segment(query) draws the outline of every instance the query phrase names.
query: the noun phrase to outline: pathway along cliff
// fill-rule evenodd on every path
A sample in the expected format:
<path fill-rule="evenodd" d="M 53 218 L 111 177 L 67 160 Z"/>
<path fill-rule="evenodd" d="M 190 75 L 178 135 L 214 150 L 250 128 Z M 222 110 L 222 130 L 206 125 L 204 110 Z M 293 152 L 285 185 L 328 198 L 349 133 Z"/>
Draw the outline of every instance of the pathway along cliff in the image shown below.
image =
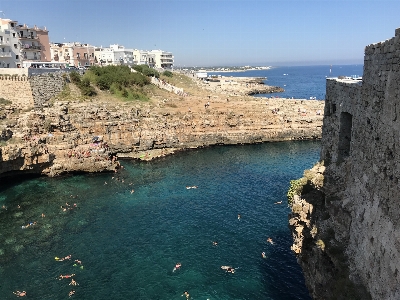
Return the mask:
<path fill-rule="evenodd" d="M 16 105 L 0 105 L 0 176 L 7 176 L 22 173 L 34 173 L 54 176 L 69 172 L 89 172 L 112 171 L 119 167 L 115 157 L 147 160 L 188 149 L 225 144 L 241 144 L 304 139 L 319 139 L 321 136 L 323 101 L 271 99 L 249 97 L 246 93 L 253 92 L 258 88 L 254 82 L 247 88 L 231 90 L 232 82 L 215 90 L 206 89 L 201 81 L 174 72 L 173 81 L 175 86 L 183 89 L 184 93 L 175 94 L 173 89 L 169 92 L 161 89 L 153 85 L 151 101 L 126 103 L 112 98 L 106 94 L 90 99 L 83 98 L 72 84 L 68 84 L 72 95 L 65 100 L 61 95 L 44 104 L 39 108 L 22 110 Z M 263 93 L 268 86 L 262 86 Z"/>

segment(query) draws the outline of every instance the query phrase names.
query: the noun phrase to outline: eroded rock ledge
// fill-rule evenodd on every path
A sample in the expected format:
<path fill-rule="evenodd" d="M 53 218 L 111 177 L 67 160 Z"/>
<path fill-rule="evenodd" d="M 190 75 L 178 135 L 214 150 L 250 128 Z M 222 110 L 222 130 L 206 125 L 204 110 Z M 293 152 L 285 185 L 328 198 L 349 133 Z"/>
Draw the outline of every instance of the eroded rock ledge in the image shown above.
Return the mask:
<path fill-rule="evenodd" d="M 237 104 L 230 101 L 228 107 L 223 98 L 220 102 L 214 96 L 209 107 L 192 111 L 180 108 L 176 109 L 166 101 L 144 105 L 114 104 L 110 102 L 98 103 L 82 102 L 55 102 L 53 106 L 15 114 L 13 107 L 5 107 L 0 112 L 2 119 L 0 127 L 0 177 L 17 172 L 31 172 L 54 176 L 68 172 L 84 171 L 86 172 L 111 171 L 118 167 L 118 163 L 111 158 L 116 155 L 120 158 L 130 158 L 146 160 L 170 154 L 182 150 L 224 144 L 237 144 L 304 139 L 317 139 L 321 138 L 322 116 L 316 112 L 323 110 L 324 103 L 320 101 L 302 101 L 275 99 L 266 104 L 264 99 L 238 100 Z"/>

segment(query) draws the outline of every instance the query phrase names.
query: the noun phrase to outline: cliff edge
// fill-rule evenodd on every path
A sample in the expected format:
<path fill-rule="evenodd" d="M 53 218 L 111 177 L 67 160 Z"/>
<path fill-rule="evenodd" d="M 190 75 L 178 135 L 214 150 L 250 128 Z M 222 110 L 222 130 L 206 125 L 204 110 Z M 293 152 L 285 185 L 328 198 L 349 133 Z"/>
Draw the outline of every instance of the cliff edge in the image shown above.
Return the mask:
<path fill-rule="evenodd" d="M 84 172 L 113 171 L 119 166 L 116 157 L 148 160 L 184 150 L 222 144 L 246 144 L 266 142 L 305 139 L 317 139 L 321 137 L 323 101 L 254 98 L 243 94 L 233 95 L 226 90 L 222 93 L 212 92 L 199 86 L 200 82 L 176 73 L 170 81 L 175 80 L 176 86 L 186 82 L 186 86 L 174 88 L 170 91 L 162 90 L 154 85 L 148 89 L 153 98 L 147 102 L 136 101 L 126 102 L 113 98 L 105 92 L 99 98 L 87 99 L 77 95 L 66 100 L 57 96 L 50 101 L 41 102 L 34 108 L 21 109 L 15 104 L 0 105 L 0 177 L 21 173 L 35 173 L 53 176 L 69 172 Z M 76 91 L 76 87 L 69 83 L 69 90 Z M 56 76 L 50 77 L 46 80 L 55 80 Z"/>

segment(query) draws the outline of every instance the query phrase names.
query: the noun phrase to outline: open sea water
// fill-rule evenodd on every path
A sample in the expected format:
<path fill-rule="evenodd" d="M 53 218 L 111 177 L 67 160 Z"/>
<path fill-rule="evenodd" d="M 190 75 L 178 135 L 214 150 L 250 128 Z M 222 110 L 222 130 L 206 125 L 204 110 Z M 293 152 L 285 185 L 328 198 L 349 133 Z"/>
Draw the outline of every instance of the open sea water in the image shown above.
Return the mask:
<path fill-rule="evenodd" d="M 361 76 L 363 75 L 363 64 L 359 65 L 339 65 L 299 66 L 295 66 L 273 67 L 268 70 L 259 70 L 240 72 L 211 72 L 208 74 L 217 75 L 239 77 L 268 77 L 264 82 L 266 85 L 282 87 L 285 91 L 281 93 L 261 94 L 254 96 L 259 97 L 276 97 L 302 99 L 310 99 L 310 97 L 314 97 L 318 100 L 325 100 L 326 90 L 326 77 L 350 76 L 354 75 Z"/>
<path fill-rule="evenodd" d="M 122 161 L 123 169 L 117 173 L 90 174 L 47 178 L 1 179 L 0 192 L 0 204 L 8 209 L 0 209 L 0 299 L 15 299 L 14 290 L 27 291 L 27 299 L 69 299 L 68 292 L 76 290 L 71 299 L 105 300 L 116 299 L 186 299 L 182 292 L 188 291 L 191 299 L 310 299 L 301 270 L 291 250 L 292 238 L 288 226 L 288 213 L 286 195 L 290 180 L 299 178 L 305 170 L 318 161 L 320 145 L 318 141 L 295 141 L 241 146 L 221 146 L 184 152 L 151 162 Z M 74 275 L 77 286 L 70 285 L 71 279 L 57 279 L 61 275 Z M 231 266 L 237 270 L 234 274 L 225 272 L 220 266 Z M 64 212 L 61 207 L 67 203 L 72 207 L 75 202 L 78 207 Z M 72 254 L 71 260 L 56 260 Z M 180 269 L 172 271 L 177 262 L 181 263 Z M 273 238 L 274 244 L 267 243 L 267 237 Z M 261 252 L 266 252 L 266 258 L 262 258 Z M 198 186 L 190 190 L 185 186 Z M 212 241 L 217 241 L 219 245 L 213 246 Z M 38 222 L 24 229 L 31 222 Z M 75 258 L 83 263 L 74 263 Z M 283 204 L 273 204 L 280 200 Z"/>

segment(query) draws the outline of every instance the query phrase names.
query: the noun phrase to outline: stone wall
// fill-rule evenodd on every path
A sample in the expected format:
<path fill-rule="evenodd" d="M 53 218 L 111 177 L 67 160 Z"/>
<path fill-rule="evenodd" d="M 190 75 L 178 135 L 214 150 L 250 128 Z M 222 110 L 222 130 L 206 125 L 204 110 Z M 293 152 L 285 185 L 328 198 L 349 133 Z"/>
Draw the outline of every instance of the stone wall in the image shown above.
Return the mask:
<path fill-rule="evenodd" d="M 61 92 L 65 84 L 65 80 L 62 72 L 58 72 L 54 73 L 49 73 L 33 76 L 3 75 L 0 75 L 0 97 L 10 101 L 21 108 L 25 109 L 33 107 L 40 107 L 52 97 Z"/>
<path fill-rule="evenodd" d="M 63 72 L 57 72 L 53 73 L 46 73 L 41 75 L 31 76 L 29 79 L 35 107 L 41 107 L 45 103 L 52 97 L 58 94 L 62 91 L 65 84 L 65 78 L 62 76 L 65 76 Z"/>
<path fill-rule="evenodd" d="M 34 107 L 34 101 L 31 89 L 31 86 L 27 76 L 0 76 L 0 97 L 10 101 L 20 107 L 23 108 Z"/>
<path fill-rule="evenodd" d="M 399 216 L 400 152 L 400 44 L 400 29 L 397 28 L 395 37 L 380 43 L 370 45 L 365 48 L 364 70 L 362 85 L 348 81 L 328 79 L 322 138 L 321 160 L 325 161 L 324 185 L 320 190 L 323 194 L 320 199 L 310 196 L 316 189 L 307 192 L 302 195 L 303 200 L 308 198 L 307 205 L 298 201 L 292 215 L 291 223 L 294 237 L 298 238 L 300 230 L 303 238 L 302 246 L 296 245 L 299 261 L 305 273 L 306 281 L 311 293 L 317 299 L 400 299 L 400 220 Z M 310 204 L 311 208 L 302 217 L 299 212 Z M 342 287 L 332 291 L 332 286 Z"/>

